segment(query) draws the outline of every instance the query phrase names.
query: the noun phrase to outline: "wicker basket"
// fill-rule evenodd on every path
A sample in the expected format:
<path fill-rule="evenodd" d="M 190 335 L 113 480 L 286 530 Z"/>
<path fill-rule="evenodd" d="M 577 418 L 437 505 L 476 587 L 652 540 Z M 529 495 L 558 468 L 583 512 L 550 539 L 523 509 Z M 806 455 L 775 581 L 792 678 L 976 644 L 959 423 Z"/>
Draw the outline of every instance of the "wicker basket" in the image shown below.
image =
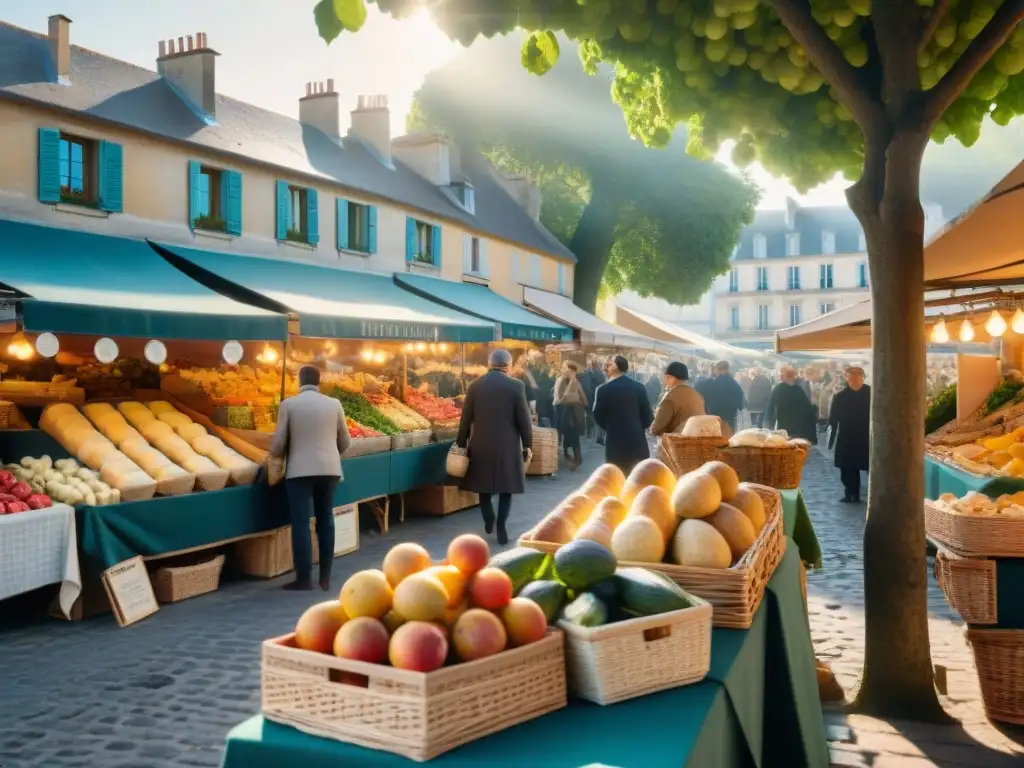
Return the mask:
<path fill-rule="evenodd" d="M 409 491 L 405 496 L 405 503 L 407 512 L 412 515 L 435 516 L 441 516 L 471 508 L 479 505 L 479 495 L 475 493 L 464 491 L 455 486 L 447 485 L 435 485 Z"/>
<path fill-rule="evenodd" d="M 659 444 L 659 458 L 678 476 L 699 468 L 706 463 L 720 459 L 720 451 L 728 445 L 728 438 L 717 436 L 690 437 L 677 434 L 667 434 L 660 437 Z"/>
<path fill-rule="evenodd" d="M 729 569 L 713 569 L 664 563 L 648 563 L 621 561 L 619 565 L 641 567 L 663 574 L 692 594 L 702 598 L 713 605 L 713 627 L 748 629 L 763 598 L 767 583 L 785 554 L 786 538 L 783 531 L 782 502 L 777 490 L 756 484 L 752 488 L 762 498 L 766 514 L 766 522 L 751 548 Z M 519 545 L 550 553 L 556 552 L 560 545 L 520 538 Z"/>
<path fill-rule="evenodd" d="M 558 469 L 558 431 L 552 428 L 534 427 L 532 431 L 533 437 L 532 444 L 533 458 L 526 470 L 527 475 L 551 475 L 556 473 Z"/>
<path fill-rule="evenodd" d="M 231 564 L 232 570 L 250 576 L 262 578 L 274 578 L 295 569 L 291 541 L 291 526 L 284 526 L 266 534 L 241 541 L 234 545 Z M 315 521 L 310 519 L 310 531 L 312 546 L 313 564 L 319 563 L 319 548 L 315 528 Z"/>
<path fill-rule="evenodd" d="M 949 552 L 938 552 L 935 558 L 935 574 L 938 582 L 952 608 L 958 612 L 966 624 L 973 625 L 988 625 L 997 623 L 996 565 L 994 560 L 964 558 Z"/>
<path fill-rule="evenodd" d="M 12 424 L 17 422 L 16 407 L 14 403 L 4 400 L 0 400 L 0 429 L 7 429 L 11 428 Z"/>
<path fill-rule="evenodd" d="M 973 649 L 981 690 L 985 713 L 990 720 L 1024 726 L 1024 630 L 967 629 L 967 638 Z"/>
<path fill-rule="evenodd" d="M 225 559 L 224 555 L 219 555 L 207 561 L 191 565 L 159 567 L 151 575 L 152 588 L 159 603 L 173 603 L 217 590 Z"/>
<path fill-rule="evenodd" d="M 601 705 L 605 705 L 700 681 L 708 674 L 711 658 L 711 605 L 701 600 L 696 606 L 659 615 L 641 617 L 594 628 L 579 627 L 563 620 L 557 624 L 566 634 L 566 667 L 569 689 L 575 696 Z"/>
<path fill-rule="evenodd" d="M 964 557 L 1024 557 L 1024 518 L 1012 518 L 995 515 L 971 515 L 955 513 L 940 505 L 926 501 L 924 507 L 926 535 L 953 552 Z"/>
<path fill-rule="evenodd" d="M 319 736 L 401 755 L 416 761 L 425 761 L 454 748 L 564 707 L 567 702 L 563 633 L 553 630 L 543 640 L 485 658 L 424 673 L 350 660 L 295 648 L 293 634 L 262 643 L 262 713 L 267 719 Z"/>
<path fill-rule="evenodd" d="M 719 458 L 735 469 L 741 481 L 755 483 L 779 489 L 797 489 L 800 485 L 803 468 L 807 455 L 806 451 L 798 446 L 780 445 L 759 447 L 747 446 L 726 447 L 722 449 Z"/>

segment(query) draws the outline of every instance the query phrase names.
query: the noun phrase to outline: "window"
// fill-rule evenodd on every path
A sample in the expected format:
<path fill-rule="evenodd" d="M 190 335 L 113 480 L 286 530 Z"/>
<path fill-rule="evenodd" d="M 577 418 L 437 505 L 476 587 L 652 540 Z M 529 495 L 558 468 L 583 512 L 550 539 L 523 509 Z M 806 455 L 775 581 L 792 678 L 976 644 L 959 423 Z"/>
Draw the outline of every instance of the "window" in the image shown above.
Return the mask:
<path fill-rule="evenodd" d="M 822 254 L 834 254 L 836 250 L 835 233 L 831 231 L 822 231 L 821 237 L 822 241 Z"/>
<path fill-rule="evenodd" d="M 377 208 L 374 206 L 337 198 L 337 249 L 367 254 L 375 254 L 377 250 Z"/>
<path fill-rule="evenodd" d="M 189 161 L 189 187 L 190 191 L 189 208 L 190 225 L 193 229 L 224 232 L 233 235 L 241 235 L 242 200 L 241 173 L 219 169 L 195 161 Z"/>
<path fill-rule="evenodd" d="M 757 267 L 757 291 L 768 291 L 768 271 L 766 267 Z"/>
<path fill-rule="evenodd" d="M 481 277 L 487 277 L 487 272 L 486 257 L 484 252 L 485 242 L 476 237 L 466 233 L 463 237 L 463 273 L 469 275 Z"/>
<path fill-rule="evenodd" d="M 769 306 L 763 304 L 758 306 L 758 330 L 767 330 L 769 327 Z"/>
<path fill-rule="evenodd" d="M 762 259 L 767 257 L 767 244 L 766 237 L 762 234 L 756 234 L 753 238 L 753 257 L 756 258 Z"/>
<path fill-rule="evenodd" d="M 475 214 L 475 188 L 468 182 L 452 182 L 450 186 L 452 192 L 466 210 L 471 214 Z"/>
<path fill-rule="evenodd" d="M 789 308 L 789 322 L 790 326 L 798 325 L 801 321 L 801 305 L 797 304 L 791 304 Z"/>
<path fill-rule="evenodd" d="M 66 203 L 87 206 L 109 212 L 121 212 L 123 208 L 123 149 L 121 145 L 103 140 L 94 140 L 63 133 L 55 128 L 39 128 L 38 133 L 38 200 L 49 204 Z"/>
<path fill-rule="evenodd" d="M 289 184 L 285 181 L 278 181 L 276 185 L 277 201 L 277 240 L 288 241 L 312 245 L 316 245 L 319 241 L 318 226 L 318 198 L 316 190 Z"/>
<path fill-rule="evenodd" d="M 821 303 L 819 307 L 821 316 L 831 312 L 835 309 L 835 305 L 830 302 L 826 303 Z"/>
<path fill-rule="evenodd" d="M 833 264 L 821 264 L 819 268 L 819 289 L 829 289 L 833 288 Z"/>
<path fill-rule="evenodd" d="M 738 292 L 739 288 L 738 271 L 736 268 L 731 268 L 729 274 L 729 286 L 728 290 L 732 293 Z"/>
<path fill-rule="evenodd" d="M 63 134 L 60 137 L 60 187 L 61 201 L 76 204 L 89 205 L 96 203 L 95 162 L 95 142 Z"/>
<path fill-rule="evenodd" d="M 860 252 L 866 252 L 867 250 L 865 233 L 862 231 L 860 231 L 858 237 L 858 248 Z"/>
<path fill-rule="evenodd" d="M 740 311 L 738 306 L 732 306 L 730 309 L 730 323 L 729 328 L 734 331 L 739 330 L 740 319 Z"/>
<path fill-rule="evenodd" d="M 558 279 L 558 293 L 567 296 L 569 295 L 568 287 L 569 279 L 569 266 L 560 263 L 558 266 L 558 271 L 557 275 Z"/>
<path fill-rule="evenodd" d="M 440 227 L 410 218 L 409 217 L 407 231 L 408 238 L 407 245 L 407 261 L 415 263 L 430 265 L 440 267 Z"/>
<path fill-rule="evenodd" d="M 529 258 L 529 266 L 527 284 L 538 289 L 542 287 L 542 270 L 540 257 L 536 254 L 531 254 Z"/>
<path fill-rule="evenodd" d="M 798 290 L 801 288 L 800 279 L 800 266 L 787 266 L 787 290 Z"/>
<path fill-rule="evenodd" d="M 800 255 L 800 233 L 790 233 L 786 235 L 786 250 L 787 256 L 796 256 Z"/>
<path fill-rule="evenodd" d="M 866 262 L 861 262 L 858 266 L 858 287 L 863 288 L 867 288 L 869 284 L 868 279 L 868 266 Z"/>

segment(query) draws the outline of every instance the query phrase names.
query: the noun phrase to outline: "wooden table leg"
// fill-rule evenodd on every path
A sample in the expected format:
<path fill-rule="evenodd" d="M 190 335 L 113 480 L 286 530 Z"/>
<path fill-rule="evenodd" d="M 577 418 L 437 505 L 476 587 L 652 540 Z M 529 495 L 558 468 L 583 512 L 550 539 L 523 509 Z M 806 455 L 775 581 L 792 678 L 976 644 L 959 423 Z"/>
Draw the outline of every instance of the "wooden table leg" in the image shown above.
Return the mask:
<path fill-rule="evenodd" d="M 404 492 L 399 495 L 400 503 L 400 522 L 404 523 L 405 517 L 405 497 Z"/>

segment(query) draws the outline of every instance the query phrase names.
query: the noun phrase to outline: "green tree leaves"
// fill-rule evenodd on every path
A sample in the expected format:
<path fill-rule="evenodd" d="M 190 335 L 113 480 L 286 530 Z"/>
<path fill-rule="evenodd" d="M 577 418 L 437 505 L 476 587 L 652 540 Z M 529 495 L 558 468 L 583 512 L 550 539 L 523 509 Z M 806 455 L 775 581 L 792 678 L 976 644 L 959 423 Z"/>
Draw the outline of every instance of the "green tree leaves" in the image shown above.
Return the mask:
<path fill-rule="evenodd" d="M 358 32 L 366 21 L 367 10 L 363 0 L 320 0 L 313 9 L 314 19 L 319 35 L 330 45 L 343 31 Z"/>
<path fill-rule="evenodd" d="M 522 65 L 530 72 L 536 75 L 543 75 L 552 69 L 558 60 L 560 52 L 559 44 L 553 32 L 547 31 L 531 33 L 523 43 L 521 54 Z"/>

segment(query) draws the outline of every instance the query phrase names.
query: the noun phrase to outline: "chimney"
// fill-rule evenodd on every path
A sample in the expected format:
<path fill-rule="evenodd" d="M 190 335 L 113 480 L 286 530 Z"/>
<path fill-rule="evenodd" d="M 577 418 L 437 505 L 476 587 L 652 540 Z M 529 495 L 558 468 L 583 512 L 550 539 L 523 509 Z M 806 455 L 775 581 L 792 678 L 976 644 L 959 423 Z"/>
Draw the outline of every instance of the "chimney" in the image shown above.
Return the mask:
<path fill-rule="evenodd" d="M 436 186 L 449 186 L 451 182 L 451 145 L 449 139 L 442 133 L 415 133 L 393 139 L 391 143 L 391 153 L 421 176 Z"/>
<path fill-rule="evenodd" d="M 321 82 L 307 82 L 305 94 L 299 101 L 299 120 L 302 125 L 312 127 L 321 131 L 333 140 L 340 141 L 340 126 L 339 95 L 335 89 L 334 78 Z"/>
<path fill-rule="evenodd" d="M 71 20 L 63 15 L 53 15 L 48 18 L 48 38 L 52 59 L 56 72 L 57 82 L 68 82 L 70 77 L 70 40 L 69 36 Z"/>
<path fill-rule="evenodd" d="M 215 58 L 220 54 L 208 47 L 207 34 L 201 32 L 194 35 L 159 41 L 157 65 L 157 71 L 191 107 L 205 117 L 216 118 Z"/>
<path fill-rule="evenodd" d="M 527 178 L 523 176 L 516 176 L 508 177 L 498 172 L 498 177 L 506 191 L 519 203 L 533 220 L 539 222 L 540 218 L 542 198 L 540 189 Z"/>
<path fill-rule="evenodd" d="M 351 112 L 351 119 L 349 134 L 361 140 L 375 151 L 385 165 L 391 166 L 390 112 L 387 95 L 359 95 L 357 103 L 357 108 Z"/>

